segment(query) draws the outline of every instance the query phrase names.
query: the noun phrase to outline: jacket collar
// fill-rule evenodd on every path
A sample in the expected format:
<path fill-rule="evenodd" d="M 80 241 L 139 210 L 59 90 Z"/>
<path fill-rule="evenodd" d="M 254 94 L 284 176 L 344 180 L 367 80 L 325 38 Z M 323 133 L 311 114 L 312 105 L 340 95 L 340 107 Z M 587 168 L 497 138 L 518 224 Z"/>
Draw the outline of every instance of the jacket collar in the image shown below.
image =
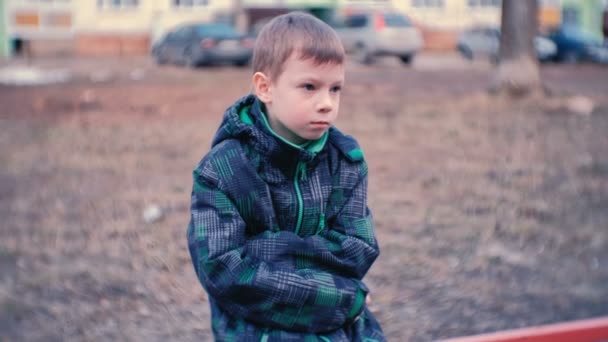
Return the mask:
<path fill-rule="evenodd" d="M 214 146 L 225 140 L 235 138 L 244 142 L 260 152 L 263 155 L 270 159 L 271 162 L 286 163 L 290 164 L 299 161 L 308 163 L 321 153 L 327 140 L 328 133 L 316 141 L 312 141 L 300 146 L 294 144 L 283 138 L 273 131 L 269 124 L 264 111 L 263 103 L 254 95 L 249 95 L 240 99 L 225 112 L 223 120 L 211 145 Z"/>
<path fill-rule="evenodd" d="M 225 112 L 222 122 L 212 142 L 212 147 L 227 139 L 237 139 L 251 146 L 269 159 L 271 163 L 288 164 L 299 162 L 310 162 L 318 156 L 323 155 L 327 145 L 331 143 L 348 159 L 352 161 L 358 161 L 363 159 L 363 154 L 355 140 L 343 134 L 339 130 L 332 126 L 320 139 L 309 142 L 304 146 L 299 146 L 291 143 L 274 132 L 268 123 L 262 102 L 255 95 L 251 94 L 240 99 Z"/>

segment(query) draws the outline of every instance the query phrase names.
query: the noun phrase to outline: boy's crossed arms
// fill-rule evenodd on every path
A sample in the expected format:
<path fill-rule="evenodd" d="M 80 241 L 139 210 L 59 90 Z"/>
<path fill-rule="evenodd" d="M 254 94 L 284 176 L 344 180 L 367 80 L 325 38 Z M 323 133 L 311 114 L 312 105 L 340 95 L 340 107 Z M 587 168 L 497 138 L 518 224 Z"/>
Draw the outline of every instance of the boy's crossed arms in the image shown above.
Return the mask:
<path fill-rule="evenodd" d="M 368 290 L 361 280 L 378 255 L 378 247 L 372 231 L 371 216 L 365 202 L 357 194 L 365 195 L 368 177 L 362 176 L 349 198 L 334 219 L 328 218 L 329 225 L 314 235 L 301 237 L 290 231 L 266 231 L 253 237 L 247 238 L 247 226 L 233 202 L 219 186 L 215 176 L 205 176 L 199 169 L 194 173 L 195 183 L 192 197 L 191 222 L 188 231 L 188 241 L 197 274 L 202 284 L 222 308 L 234 316 L 241 317 L 261 325 L 285 330 L 318 333 L 335 330 L 356 319 L 363 307 Z"/>

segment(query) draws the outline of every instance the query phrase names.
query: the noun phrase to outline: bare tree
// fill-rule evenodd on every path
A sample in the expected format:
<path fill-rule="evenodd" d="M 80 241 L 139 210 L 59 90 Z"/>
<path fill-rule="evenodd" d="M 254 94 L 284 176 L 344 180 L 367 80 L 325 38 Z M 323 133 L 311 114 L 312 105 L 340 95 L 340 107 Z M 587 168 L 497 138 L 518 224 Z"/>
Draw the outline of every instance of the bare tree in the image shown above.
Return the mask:
<path fill-rule="evenodd" d="M 532 93 L 540 93 L 542 89 L 540 79 L 538 63 L 534 46 L 534 39 L 538 26 L 538 0 L 503 0 L 501 22 L 500 59 L 496 74 L 496 78 L 492 88 L 498 92 L 513 95 L 528 95 Z"/>

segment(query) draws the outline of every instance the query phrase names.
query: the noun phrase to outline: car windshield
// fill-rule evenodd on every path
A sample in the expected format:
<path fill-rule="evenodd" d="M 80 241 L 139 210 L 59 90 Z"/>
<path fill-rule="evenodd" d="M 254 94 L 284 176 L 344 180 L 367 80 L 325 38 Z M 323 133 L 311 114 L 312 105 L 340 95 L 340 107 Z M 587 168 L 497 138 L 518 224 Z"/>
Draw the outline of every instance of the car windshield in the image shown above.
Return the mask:
<path fill-rule="evenodd" d="M 387 27 L 407 27 L 411 26 L 411 24 L 409 20 L 404 16 L 397 14 L 384 14 L 384 16 L 385 22 Z"/>
<path fill-rule="evenodd" d="M 233 36 L 238 35 L 234 28 L 228 25 L 222 24 L 213 24 L 211 25 L 204 25 L 196 26 L 195 29 L 197 36 Z"/>

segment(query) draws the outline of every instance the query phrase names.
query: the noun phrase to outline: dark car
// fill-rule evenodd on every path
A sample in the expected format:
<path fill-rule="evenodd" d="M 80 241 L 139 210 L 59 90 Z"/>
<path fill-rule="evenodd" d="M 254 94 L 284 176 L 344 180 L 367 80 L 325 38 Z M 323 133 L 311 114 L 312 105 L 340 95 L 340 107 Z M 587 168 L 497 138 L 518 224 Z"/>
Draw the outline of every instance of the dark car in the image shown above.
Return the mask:
<path fill-rule="evenodd" d="M 569 25 L 563 25 L 554 30 L 549 33 L 549 38 L 554 41 L 557 47 L 557 52 L 555 60 L 568 63 L 575 63 L 581 61 L 589 61 L 599 63 L 608 63 L 608 47 L 602 44 L 601 40 L 575 26 Z"/>
<path fill-rule="evenodd" d="M 240 66 L 248 65 L 252 56 L 254 41 L 252 37 L 240 34 L 231 26 L 221 23 L 200 23 L 183 25 L 169 32 L 155 44 L 152 50 L 152 56 L 158 64 L 173 63 L 194 67 L 202 65 L 221 63 L 229 63 Z"/>

